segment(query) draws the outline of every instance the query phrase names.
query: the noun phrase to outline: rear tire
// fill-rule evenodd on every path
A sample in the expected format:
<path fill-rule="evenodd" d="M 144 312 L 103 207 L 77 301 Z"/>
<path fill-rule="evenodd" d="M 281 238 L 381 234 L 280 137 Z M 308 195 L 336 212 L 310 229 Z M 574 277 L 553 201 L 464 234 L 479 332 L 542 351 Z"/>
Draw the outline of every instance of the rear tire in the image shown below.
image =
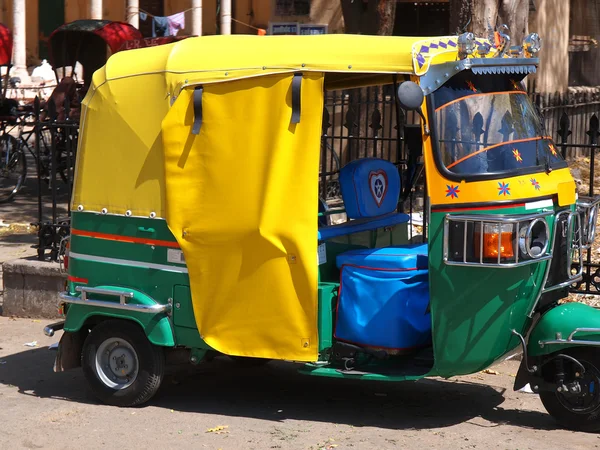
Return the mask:
<path fill-rule="evenodd" d="M 92 329 L 84 343 L 82 353 L 82 366 L 84 374 L 93 393 L 101 401 L 110 405 L 125 407 L 141 405 L 153 397 L 158 390 L 164 377 L 165 361 L 163 349 L 150 343 L 141 328 L 132 322 L 120 320 L 110 320 L 101 323 Z"/>
<path fill-rule="evenodd" d="M 591 432 L 600 431 L 600 349 L 589 347 L 591 348 L 576 348 L 563 352 L 575 358 L 583 365 L 586 370 L 582 377 L 581 385 L 582 391 L 580 395 L 576 397 L 564 395 L 556 391 L 541 391 L 539 395 L 544 406 L 550 415 L 560 424 L 566 428 L 573 430 Z M 565 366 L 572 363 L 565 361 Z"/>

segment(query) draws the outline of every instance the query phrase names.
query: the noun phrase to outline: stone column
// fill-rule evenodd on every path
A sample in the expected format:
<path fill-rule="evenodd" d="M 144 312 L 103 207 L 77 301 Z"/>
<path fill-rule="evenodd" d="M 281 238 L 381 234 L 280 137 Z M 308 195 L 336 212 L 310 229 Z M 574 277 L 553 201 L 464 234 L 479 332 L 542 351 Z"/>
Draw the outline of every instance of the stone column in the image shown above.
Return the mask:
<path fill-rule="evenodd" d="M 22 83 L 26 83 L 30 81 L 26 63 L 26 4 L 25 0 L 13 0 L 13 62 L 12 76 L 20 77 Z"/>
<path fill-rule="evenodd" d="M 90 0 L 89 6 L 90 12 L 90 19 L 96 19 L 101 20 L 103 19 L 103 15 L 102 0 Z"/>
<path fill-rule="evenodd" d="M 192 3 L 192 33 L 193 35 L 202 36 L 202 0 L 193 0 Z"/>
<path fill-rule="evenodd" d="M 221 34 L 226 35 L 231 34 L 231 0 L 222 0 L 221 5 Z"/>
<path fill-rule="evenodd" d="M 127 0 L 126 5 L 126 19 L 128 23 L 135 27 L 139 29 L 139 0 Z"/>

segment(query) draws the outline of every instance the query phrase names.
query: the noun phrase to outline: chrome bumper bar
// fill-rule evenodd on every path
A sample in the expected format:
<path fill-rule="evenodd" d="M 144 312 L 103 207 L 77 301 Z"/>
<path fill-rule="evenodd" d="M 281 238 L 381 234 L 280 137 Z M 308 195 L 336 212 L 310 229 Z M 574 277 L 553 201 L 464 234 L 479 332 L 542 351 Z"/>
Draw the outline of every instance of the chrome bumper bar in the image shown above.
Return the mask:
<path fill-rule="evenodd" d="M 586 333 L 600 333 L 600 328 L 577 328 L 566 338 L 568 339 L 563 339 L 560 333 L 557 332 L 556 339 L 552 340 L 539 341 L 539 344 L 542 348 L 546 345 L 554 344 L 571 345 L 592 346 L 596 346 L 600 347 L 600 340 L 596 341 L 584 340 L 578 340 L 574 339 L 575 334 L 582 332 Z"/>
<path fill-rule="evenodd" d="M 53 337 L 56 331 L 62 330 L 64 327 L 65 321 L 61 321 L 45 326 L 44 329 L 44 334 L 49 337 Z"/>
<path fill-rule="evenodd" d="M 84 286 L 77 286 L 76 290 L 81 292 L 81 296 L 77 297 L 66 292 L 58 293 L 62 303 L 92 306 L 111 309 L 157 314 L 155 313 L 171 312 L 171 304 L 157 304 L 152 305 L 134 304 L 128 303 L 127 300 L 133 298 L 133 292 L 129 291 L 112 290 L 97 288 L 92 288 Z M 110 301 L 93 299 L 88 297 L 88 294 L 93 294 L 119 297 L 119 303 Z"/>

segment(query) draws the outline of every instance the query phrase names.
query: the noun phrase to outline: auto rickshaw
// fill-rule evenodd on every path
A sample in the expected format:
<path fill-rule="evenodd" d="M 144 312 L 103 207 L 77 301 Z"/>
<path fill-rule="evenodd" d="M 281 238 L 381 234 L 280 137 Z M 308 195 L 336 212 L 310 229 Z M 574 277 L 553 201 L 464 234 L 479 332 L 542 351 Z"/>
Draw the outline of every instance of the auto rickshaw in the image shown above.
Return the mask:
<path fill-rule="evenodd" d="M 348 35 L 254 37 L 237 35 L 189 38 L 174 44 L 117 53 L 96 73 L 84 100 L 73 197 L 67 285 L 58 302 L 66 320 L 44 328 L 47 335 L 64 328 L 55 364 L 56 372 L 81 366 L 93 393 L 104 403 L 126 407 L 147 402 L 162 384 L 166 355 L 182 350 L 193 365 L 216 353 L 244 360 L 283 360 L 305 363 L 300 370 L 307 375 L 361 380 L 402 381 L 476 373 L 520 350 L 524 354 L 514 389 L 530 384 L 552 416 L 567 427 L 589 430 L 600 429 L 600 312 L 581 303 L 561 303 L 571 285 L 581 279 L 581 252 L 592 244 L 595 234 L 598 199 L 577 198 L 575 182 L 524 89 L 523 78 L 536 70 L 541 42 L 536 33 L 508 49 L 502 37 L 491 41 L 466 35 L 427 38 Z M 408 243 L 406 230 L 410 217 L 401 210 L 398 199 L 408 171 L 380 158 L 361 158 L 342 166 L 339 177 L 347 222 L 332 225 L 320 220 L 318 187 L 324 91 L 393 84 L 397 105 L 420 115 L 427 198 L 427 243 Z"/>
<path fill-rule="evenodd" d="M 83 80 L 79 80 L 86 88 L 90 85 L 93 73 L 105 64 L 109 56 L 119 51 L 124 42 L 142 38 L 140 31 L 130 24 L 117 21 L 84 19 L 71 22 L 62 25 L 52 32 L 48 39 L 49 60 L 56 73 L 58 82 L 65 76 L 74 76 L 76 63 L 80 63 L 83 70 Z M 67 66 L 71 68 L 72 73 L 67 75 L 66 70 Z M 63 72 L 58 73 L 60 67 Z"/>

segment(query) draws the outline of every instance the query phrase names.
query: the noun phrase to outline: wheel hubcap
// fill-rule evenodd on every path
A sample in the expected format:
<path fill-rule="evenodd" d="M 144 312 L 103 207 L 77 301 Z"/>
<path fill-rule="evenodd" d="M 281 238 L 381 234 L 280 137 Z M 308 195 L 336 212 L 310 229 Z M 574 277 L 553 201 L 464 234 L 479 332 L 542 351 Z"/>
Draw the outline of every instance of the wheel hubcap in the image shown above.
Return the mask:
<path fill-rule="evenodd" d="M 124 340 L 119 338 L 109 338 L 103 342 L 97 349 L 95 359 L 96 371 L 100 380 L 108 387 L 119 390 L 129 387 L 136 379 L 138 372 L 138 356 L 131 344 Z"/>

